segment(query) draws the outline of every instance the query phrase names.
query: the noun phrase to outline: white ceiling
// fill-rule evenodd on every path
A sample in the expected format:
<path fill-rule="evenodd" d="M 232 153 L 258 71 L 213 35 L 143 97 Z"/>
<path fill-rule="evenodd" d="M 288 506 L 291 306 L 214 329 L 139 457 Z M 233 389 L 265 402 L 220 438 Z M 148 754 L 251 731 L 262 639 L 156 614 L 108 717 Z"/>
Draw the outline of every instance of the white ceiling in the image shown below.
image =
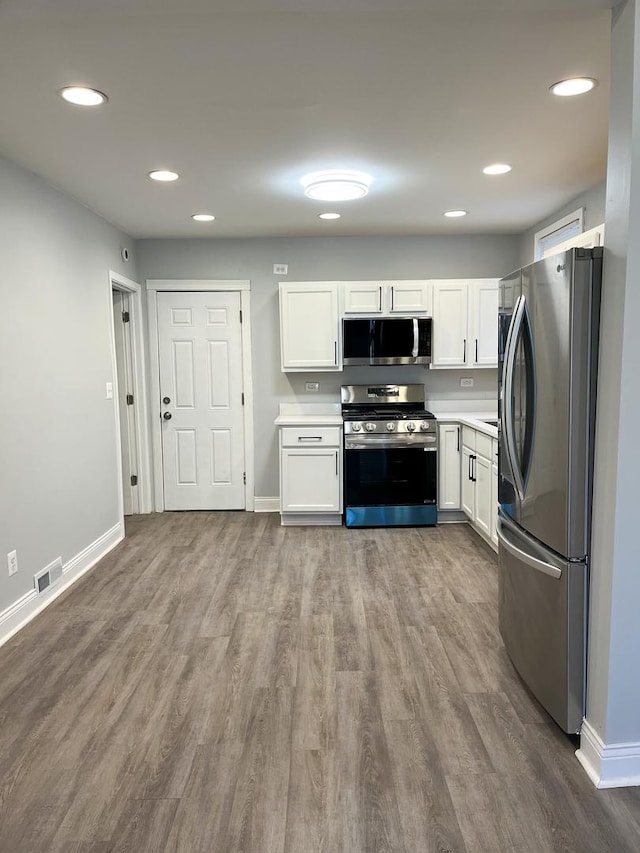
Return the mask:
<path fill-rule="evenodd" d="M 521 231 L 606 176 L 610 3 L 586 0 L 238 0 L 0 0 L 0 151 L 71 194 L 135 237 L 399 234 Z M 305 172 L 334 167 L 367 170 L 375 179 L 367 199 L 336 205 L 306 200 L 298 181 Z M 89 84 L 109 94 L 109 104 L 99 109 L 81 109 L 64 103 L 55 92 L 69 83 Z M 547 92 L 550 84 L 571 75 L 595 76 L 601 83 L 593 93 L 574 99 L 557 99 Z M 157 185 L 145 178 L 153 168 L 173 168 L 182 174 L 176 185 Z M 490 179 L 480 169 L 494 161 L 511 162 L 513 173 Z M 444 220 L 442 211 L 460 206 L 471 212 L 464 220 Z M 191 222 L 190 213 L 211 210 L 217 221 L 209 225 Z M 320 222 L 316 214 L 333 208 L 344 215 L 338 222 Z"/>

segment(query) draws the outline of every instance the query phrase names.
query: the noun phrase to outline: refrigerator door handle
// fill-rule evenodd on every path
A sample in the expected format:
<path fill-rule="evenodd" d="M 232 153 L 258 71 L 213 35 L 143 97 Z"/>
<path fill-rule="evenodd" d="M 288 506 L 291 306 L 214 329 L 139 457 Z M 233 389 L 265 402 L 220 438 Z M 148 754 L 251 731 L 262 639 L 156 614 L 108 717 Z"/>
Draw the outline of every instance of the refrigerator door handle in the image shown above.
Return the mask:
<path fill-rule="evenodd" d="M 525 315 L 526 299 L 523 293 L 517 301 L 507 342 L 507 352 L 505 357 L 503 381 L 502 385 L 503 391 L 503 410 L 505 414 L 504 421 L 505 445 L 506 453 L 513 476 L 515 486 L 520 500 L 524 500 L 524 485 L 522 472 L 518 463 L 513 433 L 514 427 L 513 398 L 513 380 L 517 350 L 517 342 Z"/>
<path fill-rule="evenodd" d="M 497 535 L 500 545 L 513 556 L 528 566 L 555 579 L 560 579 L 562 575 L 562 570 L 542 560 L 536 558 L 527 553 L 512 543 L 505 535 L 506 528 L 500 519 L 498 519 L 497 530 Z"/>

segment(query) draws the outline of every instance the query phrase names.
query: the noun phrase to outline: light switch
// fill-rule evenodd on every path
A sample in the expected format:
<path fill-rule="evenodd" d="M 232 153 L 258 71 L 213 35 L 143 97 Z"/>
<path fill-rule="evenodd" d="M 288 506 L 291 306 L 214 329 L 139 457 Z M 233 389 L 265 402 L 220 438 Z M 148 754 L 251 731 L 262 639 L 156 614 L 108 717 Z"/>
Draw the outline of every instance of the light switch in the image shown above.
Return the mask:
<path fill-rule="evenodd" d="M 113 397 L 113 383 L 111 382 L 106 382 L 106 399 L 112 399 Z"/>

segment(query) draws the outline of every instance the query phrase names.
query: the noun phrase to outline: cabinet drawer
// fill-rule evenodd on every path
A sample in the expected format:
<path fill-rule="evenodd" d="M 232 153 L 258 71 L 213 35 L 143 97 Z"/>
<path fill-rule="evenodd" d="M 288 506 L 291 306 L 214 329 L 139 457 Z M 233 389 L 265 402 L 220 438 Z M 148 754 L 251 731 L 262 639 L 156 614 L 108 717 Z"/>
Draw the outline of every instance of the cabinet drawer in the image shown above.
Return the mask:
<path fill-rule="evenodd" d="M 492 443 L 493 441 L 491 437 L 481 432 L 476 432 L 475 447 L 477 455 L 483 456 L 483 457 L 493 463 L 492 448 Z"/>
<path fill-rule="evenodd" d="M 476 450 L 476 431 L 469 427 L 463 425 L 462 430 L 462 444 L 472 450 Z"/>
<path fill-rule="evenodd" d="M 287 447 L 340 446 L 342 429 L 338 426 L 330 427 L 286 427 L 281 430 L 282 446 Z"/>

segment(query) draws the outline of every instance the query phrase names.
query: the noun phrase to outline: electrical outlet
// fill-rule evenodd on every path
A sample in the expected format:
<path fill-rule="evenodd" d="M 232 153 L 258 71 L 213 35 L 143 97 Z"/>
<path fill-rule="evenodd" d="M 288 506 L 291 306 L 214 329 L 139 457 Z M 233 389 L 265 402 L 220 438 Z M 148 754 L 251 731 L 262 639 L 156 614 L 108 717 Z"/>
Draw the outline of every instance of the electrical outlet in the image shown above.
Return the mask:
<path fill-rule="evenodd" d="M 472 378 L 461 378 L 460 381 L 460 387 L 466 388 L 470 388 L 474 386 L 474 379 Z"/>
<path fill-rule="evenodd" d="M 113 383 L 111 382 L 106 382 L 105 392 L 106 394 L 106 399 L 112 399 L 113 397 Z"/>
<path fill-rule="evenodd" d="M 305 384 L 305 388 L 307 392 L 318 392 L 320 388 L 320 383 L 318 382 L 306 382 Z"/>
<path fill-rule="evenodd" d="M 7 554 L 8 571 L 9 576 L 16 574 L 18 570 L 17 551 L 13 550 Z"/>
<path fill-rule="evenodd" d="M 273 275 L 288 275 L 288 264 L 273 264 Z"/>

